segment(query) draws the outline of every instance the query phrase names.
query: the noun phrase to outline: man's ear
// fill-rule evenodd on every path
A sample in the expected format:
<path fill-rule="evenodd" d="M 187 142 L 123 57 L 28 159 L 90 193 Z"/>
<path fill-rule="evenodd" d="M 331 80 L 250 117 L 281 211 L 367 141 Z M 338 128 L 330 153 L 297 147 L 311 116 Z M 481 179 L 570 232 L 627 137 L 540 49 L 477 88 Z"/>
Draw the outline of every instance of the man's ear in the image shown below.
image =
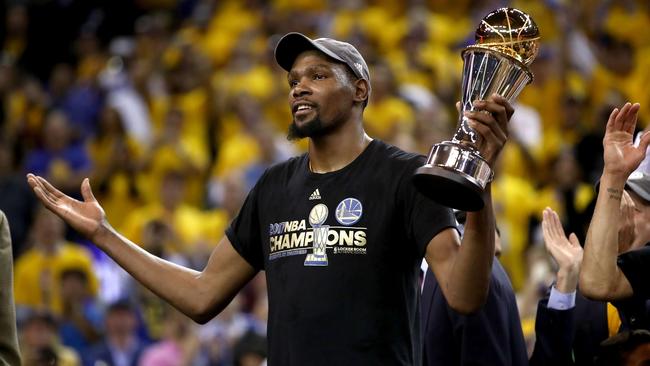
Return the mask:
<path fill-rule="evenodd" d="M 362 102 L 368 99 L 369 97 L 369 84 L 367 80 L 363 79 L 357 79 L 355 82 L 355 90 L 354 101 L 357 102 Z"/>

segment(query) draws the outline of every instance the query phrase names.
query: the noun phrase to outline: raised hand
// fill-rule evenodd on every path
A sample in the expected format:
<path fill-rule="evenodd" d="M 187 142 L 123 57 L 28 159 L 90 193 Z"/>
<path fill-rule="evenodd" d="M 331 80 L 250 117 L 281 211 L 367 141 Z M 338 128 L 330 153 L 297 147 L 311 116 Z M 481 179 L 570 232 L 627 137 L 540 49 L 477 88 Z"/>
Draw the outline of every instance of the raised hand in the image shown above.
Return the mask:
<path fill-rule="evenodd" d="M 576 235 L 573 233 L 567 238 L 557 213 L 551 209 L 547 207 L 543 212 L 542 228 L 545 245 L 547 250 L 557 263 L 559 267 L 557 277 L 556 288 L 563 293 L 569 293 L 574 291 L 577 287 L 578 279 L 583 256 L 583 250 Z"/>
<path fill-rule="evenodd" d="M 81 191 L 84 201 L 79 201 L 66 195 L 57 189 L 42 177 L 28 174 L 26 179 L 36 195 L 44 206 L 59 216 L 78 232 L 92 240 L 98 233 L 103 226 L 107 223 L 104 211 L 95 198 L 92 192 L 88 178 L 84 179 L 81 185 Z"/>
<path fill-rule="evenodd" d="M 504 146 L 508 138 L 508 122 L 514 113 L 514 109 L 506 99 L 494 93 L 485 100 L 478 100 L 473 102 L 474 111 L 465 111 L 464 115 L 468 120 L 468 125 L 480 134 L 476 147 L 480 152 L 490 166 L 494 166 L 499 154 Z"/>
<path fill-rule="evenodd" d="M 609 174 L 615 177 L 626 180 L 631 173 L 637 168 L 645 156 L 647 148 L 650 142 L 650 133 L 647 132 L 642 136 L 638 148 L 633 145 L 633 136 L 636 125 L 638 112 L 640 107 L 638 103 L 632 104 L 628 102 L 621 109 L 615 108 L 610 115 L 607 123 L 605 135 L 603 140 L 604 152 L 604 174 Z"/>

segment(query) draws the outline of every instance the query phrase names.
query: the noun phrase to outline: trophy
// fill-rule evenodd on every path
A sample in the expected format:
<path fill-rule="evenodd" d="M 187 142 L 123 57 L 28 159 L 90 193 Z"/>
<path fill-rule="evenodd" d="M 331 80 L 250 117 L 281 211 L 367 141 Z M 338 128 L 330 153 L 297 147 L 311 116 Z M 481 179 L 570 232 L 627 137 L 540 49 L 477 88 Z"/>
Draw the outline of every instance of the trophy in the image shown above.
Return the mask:
<path fill-rule="evenodd" d="M 484 207 L 483 194 L 485 186 L 493 179 L 493 171 L 476 147 L 476 143 L 481 136 L 468 125 L 467 118 L 463 116 L 465 111 L 474 110 L 473 105 L 474 100 L 483 100 L 495 93 L 511 102 L 519 95 L 523 88 L 533 80 L 533 76 L 528 67 L 537 55 L 539 44 L 539 32 L 534 20 L 527 14 L 514 8 L 499 8 L 483 18 L 475 33 L 476 44 L 466 47 L 461 54 L 464 62 L 459 126 L 452 140 L 432 145 L 426 164 L 416 170 L 413 181 L 417 189 L 426 196 L 446 206 L 463 211 L 477 211 Z"/>
<path fill-rule="evenodd" d="M 322 204 L 318 204 L 311 209 L 309 216 L 309 222 L 312 227 L 313 233 L 313 252 L 308 254 L 304 262 L 304 266 L 328 266 L 328 259 L 326 251 L 329 225 L 323 225 L 327 218 L 328 214 L 328 209 L 326 205 Z"/>

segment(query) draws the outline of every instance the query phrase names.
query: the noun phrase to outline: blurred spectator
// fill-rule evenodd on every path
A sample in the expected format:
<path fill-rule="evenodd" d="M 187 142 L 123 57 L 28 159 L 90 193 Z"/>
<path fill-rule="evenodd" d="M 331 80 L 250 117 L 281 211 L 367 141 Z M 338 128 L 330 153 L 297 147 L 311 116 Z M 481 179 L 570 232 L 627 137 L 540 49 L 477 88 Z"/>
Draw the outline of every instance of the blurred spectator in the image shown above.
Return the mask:
<path fill-rule="evenodd" d="M 32 220 L 33 212 L 36 208 L 36 203 L 35 198 L 29 187 L 25 182 L 24 176 L 20 173 L 13 150 L 8 140 L 4 138 L 0 138 L 0 210 L 4 211 L 9 221 L 13 251 L 15 258 L 24 252 L 27 235 Z"/>
<path fill-rule="evenodd" d="M 65 114 L 59 111 L 52 111 L 46 116 L 41 137 L 42 141 L 41 147 L 34 150 L 26 157 L 25 171 L 47 177 L 66 192 L 77 192 L 82 179 L 89 175 L 92 164 L 83 144 L 76 143 L 72 140 L 73 132 Z"/>
<path fill-rule="evenodd" d="M 595 192 L 592 184 L 583 183 L 581 169 L 576 159 L 575 152 L 570 149 L 564 149 L 555 157 L 550 160 L 551 170 L 551 176 L 546 186 L 540 188 L 538 194 L 540 195 L 538 207 L 544 204 L 551 206 L 557 209 L 559 216 L 563 218 L 563 225 L 567 232 L 574 233 L 582 243 L 584 240 L 592 212 L 591 204 L 595 197 Z"/>
<path fill-rule="evenodd" d="M 5 95 L 6 110 L 5 115 L 6 120 L 4 124 L 3 132 L 9 140 L 13 140 L 13 147 L 17 152 L 17 159 L 22 162 L 23 156 L 32 152 L 32 150 L 37 148 L 42 135 L 43 126 L 46 112 L 49 107 L 49 97 L 41 84 L 33 76 L 27 75 L 23 75 L 14 67 L 7 71 L 13 75 L 15 84 Z"/>
<path fill-rule="evenodd" d="M 210 233 L 223 234 L 228 218 L 221 212 L 208 213 L 203 212 L 197 208 L 184 202 L 187 177 L 180 171 L 169 171 L 163 174 L 160 190 L 159 200 L 150 203 L 133 211 L 127 216 L 123 229 L 124 235 L 135 242 L 142 243 L 143 228 L 152 220 L 162 220 L 172 231 L 172 239 L 164 242 L 170 245 L 164 250 L 170 255 L 178 254 L 187 255 L 193 250 L 198 243 L 207 240 L 214 245 L 219 238 L 210 237 Z"/>
<path fill-rule="evenodd" d="M 249 333 L 255 334 L 254 339 L 261 338 L 266 339 L 266 319 L 261 319 L 255 316 L 251 313 L 244 312 L 242 306 L 242 295 L 237 295 L 225 309 L 217 316 L 212 320 L 200 328 L 199 334 L 203 348 L 210 362 L 215 363 L 232 363 L 234 359 L 237 355 L 234 352 L 240 339 Z M 269 305 L 262 299 L 258 299 L 258 304 L 265 305 Z"/>
<path fill-rule="evenodd" d="M 114 366 L 138 366 L 146 344 L 137 334 L 137 319 L 135 311 L 131 304 L 125 301 L 119 301 L 110 305 L 106 311 L 105 320 L 105 335 L 104 339 L 92 348 L 84 357 L 84 365 L 89 366 L 94 366 L 101 363 Z"/>
<path fill-rule="evenodd" d="M 84 141 L 95 133 L 97 126 L 97 119 L 104 102 L 104 96 L 98 84 L 98 76 L 106 61 L 98 39 L 92 32 L 85 31 L 80 34 L 76 41 L 75 48 L 77 60 L 76 67 L 76 78 L 61 102 L 61 109 L 67 116 L 74 133 L 75 141 Z"/>
<path fill-rule="evenodd" d="M 221 179 L 234 170 L 241 170 L 253 165 L 260 159 L 261 151 L 261 146 L 255 138 L 255 131 L 264 131 L 258 126 L 265 124 L 260 103 L 249 94 L 240 94 L 235 97 L 229 99 L 224 107 L 225 111 L 221 120 L 220 128 L 216 137 L 217 148 L 216 157 L 212 167 L 211 179 Z"/>
<path fill-rule="evenodd" d="M 63 345 L 59 341 L 57 335 L 57 324 L 53 316 L 47 312 L 33 312 L 23 321 L 19 323 L 21 352 L 23 357 L 23 365 L 28 366 L 43 366 L 47 365 L 66 366 L 81 366 L 80 357 L 74 350 Z"/>
<path fill-rule="evenodd" d="M 93 269 L 91 256 L 85 249 L 76 244 L 66 242 L 64 238 L 64 223 L 55 215 L 45 208 L 39 208 L 36 213 L 34 222 L 31 230 L 32 247 L 17 259 L 15 266 L 15 296 L 16 304 L 19 309 L 46 310 L 59 315 L 63 312 L 63 304 L 61 280 L 64 272 L 69 269 L 76 269 L 85 273 L 88 280 L 88 290 L 91 296 L 96 296 L 98 285 Z"/>
<path fill-rule="evenodd" d="M 178 239 L 173 230 L 166 222 L 160 219 L 153 219 L 144 224 L 142 235 L 142 244 L 143 249 L 156 256 L 184 266 L 190 265 L 190 259 L 182 252 L 178 246 Z M 142 312 L 144 326 L 147 334 L 151 339 L 158 340 L 162 338 L 165 319 L 166 304 L 162 299 L 142 285 L 135 283 L 132 295 L 139 305 Z"/>
<path fill-rule="evenodd" d="M 166 312 L 163 336 L 161 341 L 152 345 L 145 349 L 141 359 L 140 366 L 173 366 L 196 365 L 200 357 L 200 345 L 199 340 L 193 330 L 195 326 L 191 320 L 170 306 L 167 305 Z"/>
<path fill-rule="evenodd" d="M 530 180 L 510 174 L 502 174 L 497 174 L 493 183 L 493 193 L 495 200 L 495 214 L 499 224 L 503 245 L 502 255 L 500 261 L 507 270 L 513 287 L 517 292 L 524 289 L 530 267 L 525 263 L 525 253 L 530 243 L 529 228 L 531 220 L 541 212 L 540 206 L 553 206 L 553 204 L 545 202 L 544 197 L 540 197 L 535 187 Z M 501 160 L 498 165 L 506 161 Z M 500 167 L 496 166 L 498 172 Z"/>
<path fill-rule="evenodd" d="M 539 301 L 545 296 L 554 279 L 554 272 L 548 254 L 541 245 L 536 245 L 529 248 L 526 254 L 526 260 L 523 265 L 527 269 L 525 278 L 526 280 L 522 288 L 517 294 L 517 302 L 524 336 L 529 355 L 533 354 L 536 338 L 535 330 L 536 322 L 536 315 Z"/>
<path fill-rule="evenodd" d="M 109 219 L 119 228 L 129 212 L 141 205 L 143 200 L 139 191 L 137 182 L 141 165 L 143 147 L 126 133 L 121 117 L 117 110 L 106 105 L 101 111 L 97 133 L 88 142 L 88 150 L 93 163 L 93 181 L 97 187 L 97 197 L 110 214 Z"/>
<path fill-rule="evenodd" d="M 144 167 L 149 187 L 160 185 L 166 173 L 172 170 L 182 175 L 186 185 L 183 200 L 188 203 L 196 205 L 203 200 L 203 186 L 202 182 L 209 163 L 209 157 L 205 132 L 188 132 L 187 126 L 192 122 L 187 115 L 183 114 L 182 110 L 173 108 L 167 112 L 161 131 L 156 136 L 151 146 L 143 158 Z M 149 201 L 156 200 L 155 196 L 150 193 L 144 197 Z M 143 189 L 145 194 L 151 190 Z"/>
<path fill-rule="evenodd" d="M 108 107 L 117 112 L 123 123 L 122 127 L 129 139 L 134 141 L 144 146 L 148 146 L 152 141 L 152 123 L 146 97 L 149 90 L 148 84 L 151 71 L 150 63 L 137 59 L 130 59 L 116 55 L 109 59 L 104 70 L 100 74 L 99 81 L 106 94 L 106 101 L 104 108 Z M 126 47 L 131 47 L 130 41 L 125 39 L 122 43 L 126 43 Z M 128 54 L 133 51 L 122 51 Z"/>
<path fill-rule="evenodd" d="M 410 105 L 405 101 L 399 97 L 396 81 L 392 71 L 388 65 L 384 64 L 376 64 L 372 72 L 373 77 L 372 82 L 372 88 L 370 101 L 364 112 L 364 119 L 365 127 L 369 135 L 409 151 L 414 149 L 413 133 L 414 121 L 414 113 Z"/>
<path fill-rule="evenodd" d="M 51 104 L 52 107 L 58 109 L 62 109 L 69 94 L 75 80 L 75 76 L 74 71 L 71 65 L 66 63 L 60 63 L 55 65 L 51 73 L 48 81 L 47 90 L 50 96 Z"/>
<path fill-rule="evenodd" d="M 73 268 L 64 270 L 60 276 L 60 280 L 62 304 L 62 311 L 59 322 L 59 332 L 62 343 L 76 350 L 80 355 L 84 355 L 88 350 L 90 345 L 98 341 L 100 334 L 100 329 L 103 315 L 98 303 L 91 293 L 87 273 L 78 269 Z"/>
<path fill-rule="evenodd" d="M 253 332 L 246 332 L 234 346 L 234 366 L 260 366 L 264 365 L 267 354 L 267 349 L 266 338 Z"/>
<path fill-rule="evenodd" d="M 21 58 L 29 41 L 28 36 L 29 15 L 26 4 L 17 2 L 7 5 L 5 17 L 4 42 L 1 51 L 3 57 L 7 58 L 9 62 L 14 63 Z"/>

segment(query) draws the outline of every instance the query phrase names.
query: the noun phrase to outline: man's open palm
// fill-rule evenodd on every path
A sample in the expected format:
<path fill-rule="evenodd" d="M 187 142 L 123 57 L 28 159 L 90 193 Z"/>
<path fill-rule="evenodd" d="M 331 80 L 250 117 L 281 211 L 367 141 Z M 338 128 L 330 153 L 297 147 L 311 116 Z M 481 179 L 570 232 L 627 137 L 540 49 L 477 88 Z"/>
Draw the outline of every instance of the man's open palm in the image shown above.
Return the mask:
<path fill-rule="evenodd" d="M 27 179 L 35 194 L 46 207 L 60 217 L 79 233 L 91 239 L 97 234 L 102 225 L 106 220 L 104 211 L 95 198 L 92 192 L 88 178 L 84 179 L 81 185 L 81 191 L 84 201 L 80 201 L 66 195 L 57 189 L 42 177 L 28 174 Z"/>
<path fill-rule="evenodd" d="M 637 168 L 645 156 L 646 150 L 650 142 L 650 134 L 647 133 L 643 135 L 638 146 L 634 146 L 633 141 L 633 135 L 636 125 L 639 108 L 639 104 L 626 103 L 621 109 L 615 108 L 610 115 L 606 128 L 606 132 L 603 140 L 604 152 L 605 171 L 613 174 L 622 176 L 626 179 L 633 170 Z"/>

